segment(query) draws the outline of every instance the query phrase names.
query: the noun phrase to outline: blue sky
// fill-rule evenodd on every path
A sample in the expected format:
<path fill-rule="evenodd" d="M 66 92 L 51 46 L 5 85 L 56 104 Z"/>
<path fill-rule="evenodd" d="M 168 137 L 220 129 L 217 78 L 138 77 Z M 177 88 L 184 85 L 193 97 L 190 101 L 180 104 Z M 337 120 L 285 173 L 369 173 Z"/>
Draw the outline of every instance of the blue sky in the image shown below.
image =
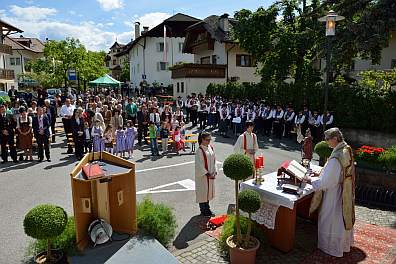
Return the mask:
<path fill-rule="evenodd" d="M 202 19 L 210 15 L 227 13 L 233 16 L 234 12 L 243 8 L 253 10 L 261 6 L 267 7 L 275 0 L 200 0 L 188 1 L 178 0 L 156 1 L 142 0 L 81 0 L 77 1 L 55 0 L 1 0 L 0 13 L 0 18 L 18 27 L 24 31 L 23 36 L 54 39 L 62 39 L 68 37 L 78 38 L 90 50 L 106 50 L 116 39 L 122 43 L 128 42 L 133 37 L 133 22 L 138 21 L 143 25 L 151 28 L 173 14 L 182 13 Z"/>

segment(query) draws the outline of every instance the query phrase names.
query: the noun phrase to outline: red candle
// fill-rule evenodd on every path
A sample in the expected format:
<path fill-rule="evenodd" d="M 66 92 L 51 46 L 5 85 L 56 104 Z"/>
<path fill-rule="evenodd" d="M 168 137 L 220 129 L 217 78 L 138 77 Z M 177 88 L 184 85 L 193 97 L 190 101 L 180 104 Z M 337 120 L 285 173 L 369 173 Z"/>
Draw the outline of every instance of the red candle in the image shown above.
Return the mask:
<path fill-rule="evenodd" d="M 263 168 L 264 166 L 264 156 L 262 155 L 259 156 L 260 162 L 260 167 Z"/>
<path fill-rule="evenodd" d="M 255 168 L 257 169 L 261 168 L 261 161 L 260 157 L 256 157 L 255 160 Z"/>

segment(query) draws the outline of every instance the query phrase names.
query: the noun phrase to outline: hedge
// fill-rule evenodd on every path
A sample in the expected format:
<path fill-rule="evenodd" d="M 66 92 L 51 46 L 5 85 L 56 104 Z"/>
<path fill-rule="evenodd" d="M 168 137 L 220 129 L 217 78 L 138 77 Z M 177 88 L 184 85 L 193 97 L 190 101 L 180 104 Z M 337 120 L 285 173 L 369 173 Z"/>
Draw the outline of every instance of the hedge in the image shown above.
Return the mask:
<path fill-rule="evenodd" d="M 383 90 L 366 87 L 356 84 L 350 85 L 343 82 L 336 82 L 329 88 L 329 100 L 328 109 L 333 112 L 335 119 L 335 125 L 344 128 L 350 128 L 363 129 L 393 133 L 396 129 L 396 91 L 392 90 Z M 307 104 L 311 110 L 323 111 L 324 91 L 322 84 L 310 85 L 295 83 L 297 84 L 290 85 L 283 82 L 262 82 L 257 84 L 240 84 L 236 83 L 218 84 L 209 84 L 207 91 L 207 95 L 218 95 L 231 100 L 241 100 L 248 99 L 254 101 L 264 100 L 269 103 L 285 105 L 292 104 L 296 110 L 302 109 L 303 105 Z"/>

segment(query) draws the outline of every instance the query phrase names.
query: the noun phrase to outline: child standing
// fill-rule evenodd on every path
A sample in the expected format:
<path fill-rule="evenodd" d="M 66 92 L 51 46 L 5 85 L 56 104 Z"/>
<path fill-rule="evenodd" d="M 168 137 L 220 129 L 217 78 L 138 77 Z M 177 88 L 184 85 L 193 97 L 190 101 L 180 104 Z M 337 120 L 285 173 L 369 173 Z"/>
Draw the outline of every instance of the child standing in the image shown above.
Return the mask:
<path fill-rule="evenodd" d="M 154 122 L 150 121 L 149 124 L 149 133 L 150 141 L 151 155 L 154 156 L 159 156 L 158 146 L 157 141 L 157 132 L 158 130 Z"/>
<path fill-rule="evenodd" d="M 104 132 L 102 127 L 101 124 L 100 120 L 96 120 L 95 123 L 96 124 L 92 127 L 92 131 L 91 134 L 93 138 L 93 151 L 95 152 L 99 152 L 104 151 L 105 147 L 104 144 L 103 136 Z"/>
<path fill-rule="evenodd" d="M 134 126 L 133 127 L 133 122 L 130 120 L 127 121 L 127 126 L 125 134 L 125 151 L 129 152 L 128 153 L 128 158 L 133 158 L 133 154 L 134 144 L 136 133 L 137 132 Z"/>
<path fill-rule="evenodd" d="M 118 156 L 119 153 L 120 157 L 125 157 L 125 132 L 121 126 L 119 126 L 116 131 L 115 134 L 116 141 L 116 145 L 115 149 L 114 154 Z"/>
<path fill-rule="evenodd" d="M 106 129 L 104 133 L 104 138 L 105 150 L 110 153 L 112 153 L 113 149 L 113 127 L 110 123 L 106 128 Z"/>
<path fill-rule="evenodd" d="M 87 121 L 85 121 L 84 124 L 84 149 L 85 153 L 91 152 L 92 150 L 92 132 Z"/>
<path fill-rule="evenodd" d="M 168 152 L 168 147 L 169 131 L 167 127 L 166 122 L 162 122 L 161 126 L 160 135 L 162 143 L 162 148 L 163 154 L 167 152 Z"/>

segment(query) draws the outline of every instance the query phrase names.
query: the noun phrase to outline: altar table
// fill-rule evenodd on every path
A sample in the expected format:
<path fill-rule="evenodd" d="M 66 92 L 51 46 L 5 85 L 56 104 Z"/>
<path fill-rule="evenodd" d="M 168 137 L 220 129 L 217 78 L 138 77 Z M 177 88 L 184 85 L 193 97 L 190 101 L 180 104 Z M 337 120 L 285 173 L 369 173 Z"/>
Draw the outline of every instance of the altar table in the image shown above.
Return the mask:
<path fill-rule="evenodd" d="M 284 252 L 288 252 L 292 250 L 294 246 L 295 234 L 296 218 L 297 214 L 302 217 L 310 219 L 316 219 L 316 215 L 309 216 L 309 209 L 311 200 L 314 192 L 312 187 L 310 184 L 302 183 L 302 193 L 299 195 L 290 194 L 283 192 L 277 181 L 277 171 L 269 174 L 263 175 L 264 181 L 261 185 L 255 185 L 252 179 L 241 183 L 240 189 L 251 189 L 256 191 L 260 194 L 262 202 L 262 208 L 258 211 L 262 214 L 267 217 L 267 219 L 263 219 L 256 215 L 252 217 L 255 220 L 262 226 L 266 233 L 270 244 L 274 247 Z M 311 168 L 315 171 L 319 171 L 320 167 L 311 164 Z M 275 221 L 271 224 L 271 214 L 276 214 Z"/>

